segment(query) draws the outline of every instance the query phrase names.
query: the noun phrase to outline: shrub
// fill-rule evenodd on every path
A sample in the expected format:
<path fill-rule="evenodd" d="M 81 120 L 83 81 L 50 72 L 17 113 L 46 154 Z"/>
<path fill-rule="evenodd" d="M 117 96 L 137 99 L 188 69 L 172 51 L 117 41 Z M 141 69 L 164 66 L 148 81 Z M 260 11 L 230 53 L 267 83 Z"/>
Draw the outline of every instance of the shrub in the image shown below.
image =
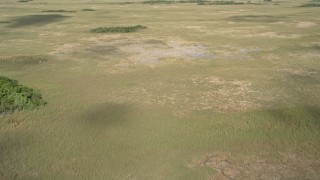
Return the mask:
<path fill-rule="evenodd" d="M 6 113 L 8 112 L 12 112 L 16 110 L 29 109 L 33 109 L 42 105 L 45 105 L 46 103 L 47 102 L 43 101 L 42 97 L 39 91 L 30 88 L 25 86 L 19 85 L 17 81 L 8 78 L 3 76 L 0 76 L 0 114 Z"/>
<path fill-rule="evenodd" d="M 143 29 L 146 29 L 147 27 L 139 25 L 137 25 L 135 26 L 119 27 L 101 27 L 93 29 L 91 29 L 91 32 L 100 33 L 125 33 L 136 32 Z"/>

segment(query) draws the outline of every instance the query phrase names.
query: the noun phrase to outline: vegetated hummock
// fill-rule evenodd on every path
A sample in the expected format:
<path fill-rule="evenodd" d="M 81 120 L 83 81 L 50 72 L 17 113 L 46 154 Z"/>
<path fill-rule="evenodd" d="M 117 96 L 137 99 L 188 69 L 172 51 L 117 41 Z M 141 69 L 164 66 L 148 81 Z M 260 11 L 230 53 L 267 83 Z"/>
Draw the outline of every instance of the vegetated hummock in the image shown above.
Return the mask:
<path fill-rule="evenodd" d="M 2 76 L 0 76 L 0 114 L 11 112 L 18 110 L 29 109 L 33 109 L 42 105 L 45 105 L 46 103 L 42 98 L 42 96 L 38 90 L 35 90 L 31 88 L 21 85 L 18 84 L 18 81 Z"/>
<path fill-rule="evenodd" d="M 93 29 L 91 29 L 91 32 L 98 33 L 127 33 L 136 32 L 143 29 L 146 29 L 147 27 L 141 25 L 137 25 L 135 26 L 118 27 L 101 27 Z"/>

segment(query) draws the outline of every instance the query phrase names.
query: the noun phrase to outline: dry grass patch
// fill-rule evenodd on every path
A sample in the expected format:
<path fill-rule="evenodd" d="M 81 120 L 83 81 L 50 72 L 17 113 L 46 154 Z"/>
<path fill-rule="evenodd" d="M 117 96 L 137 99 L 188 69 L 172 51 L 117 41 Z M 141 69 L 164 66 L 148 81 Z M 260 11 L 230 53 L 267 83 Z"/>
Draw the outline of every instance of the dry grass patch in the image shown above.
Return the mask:
<path fill-rule="evenodd" d="M 224 154 L 220 153 L 210 154 L 206 155 L 203 159 L 195 163 L 194 163 L 193 167 L 196 168 L 207 166 L 212 168 L 219 173 L 209 179 L 317 179 L 320 175 L 320 160 L 311 160 L 299 159 L 293 156 L 287 158 L 283 160 L 274 161 L 266 160 L 248 160 L 244 161 L 234 160 L 228 156 Z"/>

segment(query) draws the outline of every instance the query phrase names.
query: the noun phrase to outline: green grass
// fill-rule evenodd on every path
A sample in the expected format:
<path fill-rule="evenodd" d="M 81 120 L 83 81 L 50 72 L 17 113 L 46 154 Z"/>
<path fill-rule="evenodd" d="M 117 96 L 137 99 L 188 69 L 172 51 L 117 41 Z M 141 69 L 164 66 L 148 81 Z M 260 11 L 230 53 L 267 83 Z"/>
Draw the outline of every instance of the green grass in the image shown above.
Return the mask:
<path fill-rule="evenodd" d="M 33 109 L 40 106 L 45 104 L 39 91 L 30 88 L 25 86 L 19 85 L 17 81 L 15 80 L 10 79 L 6 77 L 0 76 L 0 114 L 11 112 L 18 110 L 29 109 Z"/>
<path fill-rule="evenodd" d="M 146 29 L 147 27 L 139 25 L 137 25 L 135 26 L 119 27 L 101 27 L 89 30 L 92 32 L 97 33 L 130 33 L 139 31 L 143 29 Z"/>
<path fill-rule="evenodd" d="M 226 168 L 224 172 L 234 179 L 260 179 L 279 179 L 279 173 L 285 179 L 319 179 L 320 138 L 319 115 L 320 108 L 319 19 L 319 10 L 315 8 L 295 8 L 301 4 L 311 2 L 306 0 L 291 1 L 287 0 L 281 1 L 278 6 L 256 0 L 251 2 L 240 5 L 217 5 L 199 6 L 195 3 L 182 3 L 145 5 L 140 1 L 123 5 L 124 1 L 58 0 L 54 1 L 40 0 L 22 4 L 15 1 L 4 0 L 0 5 L 1 20 L 11 22 L 0 26 L 0 69 L 1 75 L 18 81 L 21 85 L 40 90 L 47 104 L 35 110 L 16 111 L 0 116 L 0 179 L 164 179 L 225 179 L 219 169 Z M 99 26 L 114 27 L 124 27 L 141 24 L 149 28 L 135 33 L 93 33 L 88 30 Z M 38 13 L 45 9 L 67 9 L 71 8 L 79 12 L 70 14 L 56 13 Z M 95 11 L 88 13 L 80 10 L 92 7 Z M 211 155 L 215 160 L 202 163 Z"/>

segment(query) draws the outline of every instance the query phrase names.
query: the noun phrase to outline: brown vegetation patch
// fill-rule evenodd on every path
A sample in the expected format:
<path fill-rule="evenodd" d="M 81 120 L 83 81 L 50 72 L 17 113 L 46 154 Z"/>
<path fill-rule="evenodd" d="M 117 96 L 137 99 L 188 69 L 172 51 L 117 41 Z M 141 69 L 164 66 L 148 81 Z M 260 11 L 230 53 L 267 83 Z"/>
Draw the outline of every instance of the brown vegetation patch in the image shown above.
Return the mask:
<path fill-rule="evenodd" d="M 226 80 L 213 76 L 208 76 L 204 77 L 199 75 L 195 75 L 187 79 L 182 79 L 177 82 L 169 82 L 159 81 L 149 84 L 144 84 L 115 92 L 114 93 L 118 95 L 113 96 L 112 101 L 124 103 L 130 102 L 148 104 L 156 104 L 162 106 L 170 107 L 177 115 L 183 115 L 192 111 L 211 110 L 226 112 L 224 111 L 244 111 L 244 110 L 261 108 L 264 101 L 270 101 L 270 97 L 261 97 L 261 92 L 255 91 L 251 84 L 251 82 L 239 80 Z"/>
<path fill-rule="evenodd" d="M 146 65 L 157 64 L 166 59 L 183 59 L 187 60 L 198 59 L 206 59 L 214 57 L 209 53 L 208 48 L 203 45 L 197 43 L 185 41 L 178 39 L 167 39 L 163 40 L 157 39 L 136 39 L 124 36 L 102 36 L 100 37 L 94 37 L 82 39 L 79 43 L 69 43 L 61 45 L 55 48 L 49 55 L 53 55 L 62 58 L 72 59 L 77 58 L 82 60 L 86 57 L 91 57 L 90 61 L 96 59 L 100 60 L 117 59 L 117 62 L 114 66 L 113 70 L 117 72 L 118 68 L 122 69 L 128 67 L 140 65 Z"/>

